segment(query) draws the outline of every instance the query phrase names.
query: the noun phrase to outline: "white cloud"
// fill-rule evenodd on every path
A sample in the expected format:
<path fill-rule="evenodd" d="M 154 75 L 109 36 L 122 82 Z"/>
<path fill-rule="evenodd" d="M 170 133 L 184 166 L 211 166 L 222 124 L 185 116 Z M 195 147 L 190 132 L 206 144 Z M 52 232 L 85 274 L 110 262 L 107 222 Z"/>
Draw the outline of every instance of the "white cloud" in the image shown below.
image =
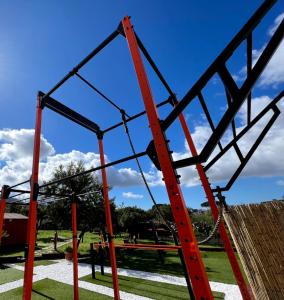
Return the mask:
<path fill-rule="evenodd" d="M 268 35 L 271 36 L 272 36 L 280 24 L 281 22 L 284 18 L 284 12 L 282 13 L 276 17 L 276 20 L 275 18 L 274 23 L 270 28 L 268 32 Z"/>
<path fill-rule="evenodd" d="M 280 84 L 284 82 L 284 70 L 283 66 L 284 62 L 284 41 L 282 41 L 264 70 L 259 80 L 258 85 L 261 87 L 271 87 L 276 88 Z M 274 23 L 268 31 L 268 35 L 271 37 L 274 33 L 280 24 L 284 17 L 284 13 L 281 13 L 274 21 Z M 259 49 L 254 49 L 252 52 L 253 63 L 253 67 L 262 53 L 266 46 L 265 45 Z M 232 76 L 237 80 L 244 80 L 246 76 L 246 67 L 243 67 L 239 73 L 239 74 Z"/>
<path fill-rule="evenodd" d="M 279 180 L 275 183 L 280 186 L 284 186 L 284 180 Z"/>
<path fill-rule="evenodd" d="M 0 130 L 0 184 L 13 184 L 28 179 L 31 173 L 32 158 L 33 134 L 33 130 L 24 129 L 16 130 Z M 283 176 L 284 172 L 284 145 L 283 141 L 284 133 L 284 99 L 277 105 L 282 112 L 273 126 L 244 170 L 241 176 Z M 40 165 L 40 179 L 47 181 L 51 179 L 53 170 L 61 164 L 66 165 L 73 161 L 83 161 L 87 169 L 101 165 L 100 164 L 99 154 L 92 152 L 84 153 L 76 150 L 66 153 L 56 154 L 53 146 L 43 137 L 41 137 L 42 153 Z M 139 172 L 131 168 L 121 168 L 111 167 L 107 169 L 107 173 L 109 184 L 114 187 L 118 186 L 121 187 L 142 186 L 143 182 Z M 238 158 L 233 150 L 225 156 L 209 170 L 208 175 L 211 182 L 227 180 L 238 165 Z M 266 124 L 268 118 L 263 118 L 254 128 L 249 131 L 247 135 L 238 142 L 240 148 L 245 154 L 258 135 L 260 131 Z M 199 153 L 211 134 L 211 129 L 207 126 L 198 124 L 193 130 L 192 136 Z M 199 185 L 200 183 L 196 168 L 193 166 L 177 170 L 181 177 L 181 183 L 187 187 Z M 163 186 L 162 174 L 154 167 L 144 174 L 150 186 Z M 252 99 L 252 118 L 272 100 L 266 96 Z M 237 129 L 237 132 L 241 130 L 245 124 L 246 118 L 246 105 L 243 105 L 238 115 L 240 125 Z M 184 151 L 173 154 L 174 160 L 178 160 L 190 156 L 189 151 L 186 141 Z M 225 144 L 229 142 L 231 138 L 231 134 L 227 132 L 224 136 L 223 140 Z M 218 149 L 214 149 L 213 155 L 217 153 Z M 100 177 L 100 171 L 96 174 Z M 105 161 L 109 161 L 107 156 Z"/>
<path fill-rule="evenodd" d="M 131 199 L 143 199 L 144 196 L 140 194 L 136 194 L 131 192 L 123 192 L 122 195 L 124 198 Z"/>
<path fill-rule="evenodd" d="M 276 176 L 280 176 L 284 174 L 284 145 L 283 141 L 284 133 L 284 100 L 279 102 L 278 106 L 282 113 L 280 115 L 247 165 L 241 174 L 242 177 L 257 176 L 255 177 Z M 216 182 L 228 179 L 239 164 L 238 157 L 234 151 L 230 151 L 208 171 L 208 175 L 210 182 Z M 237 143 L 245 155 L 254 142 L 263 128 L 266 124 L 271 113 L 269 113 L 260 121 Z M 181 181 L 184 186 L 194 186 L 200 183 L 198 175 L 195 167 L 190 167 L 177 170 L 181 177 Z M 199 126 L 195 127 L 192 136 L 198 151 L 200 151 L 211 134 L 211 129 L 207 126 Z M 252 99 L 252 117 L 258 114 L 271 100 L 268 96 L 264 96 Z M 243 128 L 246 120 L 246 105 L 243 105 L 238 116 L 239 116 L 241 126 L 237 128 L 237 132 Z M 184 158 L 190 156 L 187 144 L 185 144 L 185 151 L 180 153 L 174 153 L 175 160 Z M 229 142 L 232 136 L 227 132 L 224 136 L 223 140 L 225 144 Z M 215 149 L 211 157 L 212 157 L 219 151 Z"/>
<path fill-rule="evenodd" d="M 33 140 L 34 130 L 30 129 L 5 129 L 0 131 L 0 183 L 1 185 L 5 184 L 12 185 L 25 180 L 29 178 L 31 174 L 33 147 Z M 100 165 L 100 161 L 99 154 L 91 152 L 85 153 L 75 150 L 70 151 L 72 152 L 56 154 L 53 146 L 41 135 L 41 149 L 40 172 L 39 176 L 40 182 L 45 181 L 49 181 L 52 177 L 54 169 L 60 165 L 66 166 L 71 162 L 83 161 L 86 169 L 92 168 Z M 142 181 L 140 173 L 130 168 L 119 168 L 111 167 L 107 169 L 108 182 L 112 186 L 116 186 L 125 187 L 142 185 Z M 150 185 L 156 185 L 156 172 L 151 172 L 149 173 L 144 173 Z M 101 172 L 96 172 L 99 177 Z M 106 162 L 110 161 L 105 157 Z"/>

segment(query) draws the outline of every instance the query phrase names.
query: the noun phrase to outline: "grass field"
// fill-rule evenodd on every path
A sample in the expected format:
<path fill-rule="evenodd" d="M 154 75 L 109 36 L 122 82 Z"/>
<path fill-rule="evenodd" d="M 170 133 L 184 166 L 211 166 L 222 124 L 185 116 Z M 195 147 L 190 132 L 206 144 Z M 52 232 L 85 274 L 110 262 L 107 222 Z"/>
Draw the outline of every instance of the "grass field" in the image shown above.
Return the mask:
<path fill-rule="evenodd" d="M 188 292 L 186 287 L 169 284 L 150 281 L 148 280 L 133 278 L 125 276 L 119 276 L 120 290 L 138 295 L 160 300 L 166 300 L 179 299 L 181 300 L 188 299 Z M 73 287 L 69 285 L 63 284 L 49 279 L 45 279 L 33 284 L 33 290 L 32 299 L 54 299 L 58 300 L 73 299 Z M 98 273 L 96 275 L 96 279 L 92 279 L 90 275 L 79 279 L 81 280 L 112 288 L 112 281 L 111 274 L 106 274 L 103 276 Z M 13 269 L 0 270 L 1 284 L 23 278 L 23 272 Z M 80 299 L 111 299 L 110 297 L 99 294 L 82 289 L 80 289 Z M 0 294 L 0 299 L 14 299 L 12 300 L 22 299 L 22 288 L 18 288 L 5 293 Z M 214 298 L 218 300 L 224 299 L 224 294 L 214 292 Z"/>
<path fill-rule="evenodd" d="M 15 281 L 23 278 L 24 273 L 21 271 L 14 269 L 6 267 L 2 265 L 0 265 L 0 285 L 3 284 L 13 281 Z M 1 300 L 1 295 L 0 298 Z"/>
<path fill-rule="evenodd" d="M 60 300 L 73 299 L 73 287 L 69 285 L 64 284 L 48 279 L 44 279 L 33 284 L 33 288 L 32 299 L 35 300 L 51 299 L 52 300 Z M 110 297 L 106 296 L 92 292 L 80 288 L 80 300 L 87 300 L 91 299 L 102 300 L 113 299 Z M 0 294 L 0 299 L 3 300 L 11 299 L 12 300 L 22 300 L 22 288 L 18 288 L 5 293 Z"/>
<path fill-rule="evenodd" d="M 147 280 L 134 278 L 126 276 L 119 276 L 119 282 L 120 290 L 142 296 L 148 297 L 153 299 L 162 300 L 170 300 L 175 299 L 184 300 L 189 298 L 188 292 L 187 288 L 183 286 L 179 286 L 165 283 L 155 282 Z M 111 274 L 106 274 L 103 276 L 96 272 L 96 279 L 92 279 L 91 275 L 79 279 L 84 280 L 92 283 L 109 287 L 112 287 L 112 281 Z M 224 299 L 224 294 L 214 292 L 214 299 L 221 300 L 219 299 Z"/>
<path fill-rule="evenodd" d="M 167 252 L 165 255 L 165 263 L 163 266 L 159 261 L 157 251 L 128 250 L 117 250 L 117 259 L 119 267 L 158 273 L 167 274 L 178 276 L 183 276 L 183 272 L 181 266 L 179 258 L 176 252 Z M 235 284 L 235 280 L 225 252 L 202 251 L 201 252 L 209 279 L 210 280 L 220 282 Z M 79 251 L 80 254 L 89 254 L 91 242 L 99 242 L 99 235 L 92 233 L 86 233 L 84 237 L 84 242 L 80 244 Z M 54 230 L 40 230 L 37 237 L 38 247 L 45 247 L 52 244 L 51 240 L 54 236 Z M 70 239 L 72 235 L 71 231 L 63 230 L 58 231 L 58 235 L 63 238 Z M 117 237 L 115 241 L 117 243 L 123 243 L 123 237 Z M 58 248 L 59 252 L 64 252 L 65 247 L 72 244 L 68 244 Z M 148 243 L 152 241 L 147 240 L 142 240 L 141 242 Z M 2 255 L 12 255 L 16 253 L 4 253 Z M 17 254 L 23 255 L 23 252 L 17 252 Z M 41 262 L 36 262 L 37 264 Z"/>

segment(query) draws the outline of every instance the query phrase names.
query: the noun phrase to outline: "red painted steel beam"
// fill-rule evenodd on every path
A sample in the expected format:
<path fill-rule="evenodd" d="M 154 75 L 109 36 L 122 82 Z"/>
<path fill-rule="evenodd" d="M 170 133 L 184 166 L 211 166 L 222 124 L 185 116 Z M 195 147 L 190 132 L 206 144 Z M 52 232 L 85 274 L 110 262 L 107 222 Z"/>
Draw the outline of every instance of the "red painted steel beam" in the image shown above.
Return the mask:
<path fill-rule="evenodd" d="M 76 198 L 73 194 L 72 199 L 71 209 L 72 211 L 72 234 L 73 254 L 73 286 L 74 296 L 74 300 L 79 300 L 78 280 L 78 262 L 77 243 L 77 203 Z"/>
<path fill-rule="evenodd" d="M 24 300 L 31 300 L 32 286 L 33 274 L 34 256 L 36 237 L 37 210 L 38 179 L 40 153 L 41 119 L 42 121 L 42 109 L 40 105 L 40 96 L 39 94 L 37 100 L 36 117 L 35 132 L 34 139 L 33 162 L 31 182 L 31 188 L 29 209 L 28 234 L 27 238 L 28 250 L 28 255 L 26 259 L 25 266 L 24 280 L 23 295 Z"/>
<path fill-rule="evenodd" d="M 221 220 L 219 227 L 218 226 L 220 236 L 223 242 L 225 250 L 226 251 L 235 277 L 241 292 L 243 299 L 247 300 L 251 299 L 251 297 L 246 283 L 237 260 L 237 259 L 223 221 Z M 219 215 L 219 210 L 216 204 L 214 196 L 207 177 L 202 165 L 198 163 L 196 166 L 200 179 L 211 209 L 215 221 L 216 223 Z M 179 120 L 183 130 L 190 150 L 193 156 L 197 156 L 198 154 L 185 119 L 183 114 L 179 114 Z"/>
<path fill-rule="evenodd" d="M 167 145 L 164 133 L 161 127 L 157 110 L 153 98 L 146 73 L 137 43 L 134 31 L 129 17 L 125 17 L 122 22 L 125 34 L 129 47 L 137 77 L 145 107 L 149 121 L 159 162 L 162 170 L 164 180 L 170 201 L 172 211 L 175 221 L 184 257 L 186 268 L 191 280 L 193 289 L 196 299 L 213 299 L 212 291 L 211 291 L 208 279 L 198 246 L 191 222 L 183 196 L 180 186 L 176 177 L 175 170 L 173 169 L 171 157 Z"/>
<path fill-rule="evenodd" d="M 113 239 L 113 230 L 111 214 L 110 202 L 109 197 L 109 192 L 108 194 L 109 189 L 107 179 L 106 170 L 107 169 L 103 168 L 101 169 L 103 188 L 103 192 L 105 207 L 105 213 L 108 232 L 109 238 L 109 249 L 110 259 L 112 271 L 112 277 L 114 293 L 114 298 L 115 300 L 119 300 L 120 299 L 119 290 L 119 284 L 117 271 L 117 267 L 115 249 Z M 102 135 L 101 137 L 98 136 L 99 149 L 100 155 L 100 161 L 101 165 L 105 165 L 105 162 Z"/>
<path fill-rule="evenodd" d="M 154 250 L 160 250 L 171 251 L 175 251 L 181 248 L 181 246 L 164 245 L 156 244 L 114 244 L 114 247 L 117 248 L 129 248 L 133 249 Z M 108 243 L 104 243 L 102 244 L 95 244 L 95 246 L 108 246 Z"/>

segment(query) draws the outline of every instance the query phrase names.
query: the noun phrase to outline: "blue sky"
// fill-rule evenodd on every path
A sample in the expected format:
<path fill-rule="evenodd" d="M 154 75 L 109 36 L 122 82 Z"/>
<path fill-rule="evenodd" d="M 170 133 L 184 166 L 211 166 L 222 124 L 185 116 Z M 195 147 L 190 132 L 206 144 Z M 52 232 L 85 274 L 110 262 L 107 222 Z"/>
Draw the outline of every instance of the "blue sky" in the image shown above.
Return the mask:
<path fill-rule="evenodd" d="M 47 91 L 117 27 L 123 16 L 130 15 L 136 31 L 173 89 L 180 99 L 263 1 L 200 1 L 19 1 L 0 1 L 0 97 L 1 107 L 0 130 L 0 184 L 12 183 L 30 175 L 32 136 L 30 129 L 34 128 L 36 94 L 38 90 Z M 112 44 L 90 62 L 80 73 L 122 107 L 131 115 L 144 109 L 126 42 L 119 36 Z M 284 130 L 284 121 L 278 124 L 264 146 L 256 154 L 256 160 L 252 161 L 243 177 L 239 179 L 227 195 L 229 203 L 257 202 L 281 197 L 284 193 L 284 162 L 280 159 L 275 168 L 275 155 L 282 152 L 280 137 Z M 48 179 L 53 166 L 73 160 L 83 159 L 88 167 L 97 163 L 98 150 L 96 136 L 45 109 L 43 121 L 43 136 L 42 179 Z M 120 115 L 77 79 L 73 78 L 52 96 L 98 123 L 103 129 L 120 120 Z M 131 162 L 110 171 L 110 182 L 113 186 L 112 195 L 116 197 L 117 204 L 134 205 L 150 208 L 151 202 L 140 182 L 135 163 Z M 283 69 L 276 61 L 269 70 L 279 74 L 274 81 L 268 73 L 260 80 L 253 94 L 256 108 L 270 100 L 283 88 Z M 269 13 L 255 33 L 253 45 L 255 58 L 269 38 L 269 31 L 275 25 L 275 21 L 284 11 L 283 2 L 279 1 Z M 131 154 L 125 135 L 121 128 L 105 136 L 105 150 L 109 161 Z M 217 79 L 211 82 L 204 92 L 213 119 L 217 122 L 222 115 L 225 106 L 224 91 Z M 197 144 L 201 143 L 208 127 L 196 104 L 185 111 L 188 123 Z M 188 181 L 183 181 L 183 190 L 188 206 L 197 207 L 204 201 L 204 195 L 196 180 L 190 181 L 191 171 L 180 172 Z M 133 122 L 130 127 L 137 151 L 144 151 L 150 140 L 150 134 L 146 118 Z M 169 202 L 160 181 L 160 177 L 147 157 L 141 160 L 158 202 Z M 175 123 L 173 128 L 168 132 L 172 148 L 179 157 L 186 152 L 183 134 Z M 243 75 L 241 71 L 246 63 L 244 47 L 232 57 L 228 67 L 240 82 Z M 155 101 L 160 102 L 169 96 L 147 66 Z M 225 180 L 231 165 L 226 162 L 224 169 L 212 174 L 212 180 Z M 170 108 L 166 107 L 159 111 L 162 118 L 169 114 Z M 237 123 L 241 128 L 243 119 L 241 112 Z M 276 145 L 270 153 L 269 139 Z"/>

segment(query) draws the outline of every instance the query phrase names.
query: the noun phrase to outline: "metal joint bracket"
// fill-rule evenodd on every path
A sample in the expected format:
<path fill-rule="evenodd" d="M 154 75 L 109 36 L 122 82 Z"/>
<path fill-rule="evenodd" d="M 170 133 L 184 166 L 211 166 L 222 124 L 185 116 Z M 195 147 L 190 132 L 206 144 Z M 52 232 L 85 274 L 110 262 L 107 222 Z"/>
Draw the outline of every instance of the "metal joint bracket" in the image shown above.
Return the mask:
<path fill-rule="evenodd" d="M 33 199 L 31 200 L 37 201 L 37 200 L 39 193 L 39 184 L 38 183 L 34 183 L 33 188 Z"/>
<path fill-rule="evenodd" d="M 11 191 L 9 186 L 7 185 L 3 185 L 2 188 L 2 193 L 1 191 L 2 195 L 2 198 L 7 199 L 8 199 L 9 196 Z"/>

